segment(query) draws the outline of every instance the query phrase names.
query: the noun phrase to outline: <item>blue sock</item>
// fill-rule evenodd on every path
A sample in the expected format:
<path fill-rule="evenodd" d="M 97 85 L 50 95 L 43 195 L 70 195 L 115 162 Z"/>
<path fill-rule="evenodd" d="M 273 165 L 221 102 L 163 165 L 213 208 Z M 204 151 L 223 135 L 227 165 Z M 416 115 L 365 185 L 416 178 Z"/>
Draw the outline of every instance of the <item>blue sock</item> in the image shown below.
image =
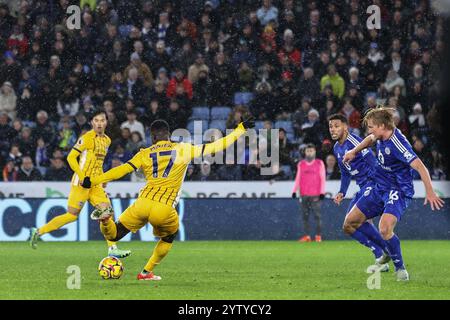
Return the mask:
<path fill-rule="evenodd" d="M 389 253 L 389 249 L 387 244 L 385 240 L 381 237 L 381 235 L 378 231 L 374 226 L 374 225 L 368 222 L 364 222 L 357 230 L 359 231 L 366 235 L 369 239 L 384 251 L 384 252 Z"/>
<path fill-rule="evenodd" d="M 372 241 L 363 233 L 357 230 L 356 229 L 354 233 L 350 235 L 352 238 L 356 240 L 363 245 L 369 248 L 373 253 L 376 259 L 381 257 L 383 253 L 382 249 Z"/>
<path fill-rule="evenodd" d="M 392 239 L 386 240 L 386 242 L 389 248 L 390 255 L 394 264 L 396 270 L 400 269 L 404 269 L 404 265 L 401 251 L 400 240 L 397 235 L 393 234 L 395 235 L 391 238 Z"/>

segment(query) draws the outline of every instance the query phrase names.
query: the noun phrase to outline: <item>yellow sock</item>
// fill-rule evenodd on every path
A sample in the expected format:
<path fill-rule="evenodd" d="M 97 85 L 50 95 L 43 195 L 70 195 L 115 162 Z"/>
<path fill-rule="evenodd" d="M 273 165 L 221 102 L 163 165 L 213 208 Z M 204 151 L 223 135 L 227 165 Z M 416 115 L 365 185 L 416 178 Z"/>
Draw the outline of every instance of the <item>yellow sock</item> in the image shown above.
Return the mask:
<path fill-rule="evenodd" d="M 148 271 L 149 272 L 153 270 L 155 266 L 159 264 L 161 261 L 167 254 L 171 248 L 172 247 L 172 243 L 168 243 L 161 240 L 160 239 L 155 247 L 152 255 L 144 268 L 144 270 Z"/>
<path fill-rule="evenodd" d="M 67 212 L 67 213 L 58 216 L 54 218 L 46 224 L 40 228 L 39 229 L 39 235 L 42 235 L 59 229 L 63 226 L 69 223 L 76 221 L 78 218 L 78 216 Z"/>
<path fill-rule="evenodd" d="M 106 239 L 108 247 L 115 246 L 116 244 L 117 243 Z"/>
<path fill-rule="evenodd" d="M 108 240 L 108 239 L 112 239 L 116 238 L 117 234 L 117 228 L 115 222 L 112 220 L 114 219 L 108 219 L 106 222 L 106 223 L 101 222 L 100 225 L 100 229 L 102 233 L 105 237 L 109 246 L 113 245 L 116 243 Z"/>

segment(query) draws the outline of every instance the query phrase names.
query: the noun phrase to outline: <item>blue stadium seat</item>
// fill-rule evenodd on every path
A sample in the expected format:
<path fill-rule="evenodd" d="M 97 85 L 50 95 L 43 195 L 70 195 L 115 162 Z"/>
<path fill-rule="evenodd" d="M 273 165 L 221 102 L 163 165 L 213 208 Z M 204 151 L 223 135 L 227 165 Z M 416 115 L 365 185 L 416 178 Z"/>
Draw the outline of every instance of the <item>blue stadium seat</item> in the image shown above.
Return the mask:
<path fill-rule="evenodd" d="M 256 130 L 263 129 L 264 127 L 264 122 L 266 121 L 255 121 L 255 128 Z"/>
<path fill-rule="evenodd" d="M 208 121 L 204 120 L 191 120 L 188 122 L 187 129 L 193 136 L 194 132 L 194 122 L 197 121 L 201 121 L 201 130 L 202 130 L 201 134 L 209 128 L 208 123 Z"/>
<path fill-rule="evenodd" d="M 213 107 L 211 110 L 211 120 L 226 120 L 228 117 L 231 111 L 231 109 L 230 107 L 222 106 L 216 106 L 218 107 Z"/>
<path fill-rule="evenodd" d="M 286 136 L 288 140 L 288 142 L 293 143 L 295 142 L 295 137 L 294 133 L 290 133 L 288 132 L 287 131 Z"/>
<path fill-rule="evenodd" d="M 193 111 L 191 116 L 190 119 L 191 120 L 204 120 L 208 121 L 210 118 L 210 111 L 208 107 L 195 107 L 191 110 Z"/>
<path fill-rule="evenodd" d="M 236 92 L 234 96 L 234 104 L 237 105 L 247 105 L 253 100 L 254 96 L 252 92 Z"/>
<path fill-rule="evenodd" d="M 276 121 L 274 125 L 274 128 L 281 128 L 285 129 L 287 133 L 294 133 L 294 130 L 293 125 L 291 121 L 284 121 L 278 120 L 280 121 Z"/>
<path fill-rule="evenodd" d="M 209 128 L 219 129 L 220 131 L 225 132 L 226 128 L 226 121 L 224 120 L 212 120 L 209 125 Z"/>

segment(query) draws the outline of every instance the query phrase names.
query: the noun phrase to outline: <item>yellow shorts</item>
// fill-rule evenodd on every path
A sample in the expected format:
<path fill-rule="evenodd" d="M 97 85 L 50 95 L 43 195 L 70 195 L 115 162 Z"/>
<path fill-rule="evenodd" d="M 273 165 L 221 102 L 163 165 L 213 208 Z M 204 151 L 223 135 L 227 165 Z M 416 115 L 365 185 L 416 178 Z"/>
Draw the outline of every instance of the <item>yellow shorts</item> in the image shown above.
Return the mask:
<path fill-rule="evenodd" d="M 74 208 L 81 209 L 87 200 L 94 206 L 94 207 L 101 203 L 110 203 L 110 199 L 108 198 L 107 194 L 101 185 L 97 185 L 89 189 L 84 188 L 80 186 L 72 186 L 70 192 L 68 200 L 68 206 Z"/>
<path fill-rule="evenodd" d="M 127 229 L 135 233 L 147 223 L 150 223 L 153 227 L 153 234 L 157 237 L 165 237 L 173 234 L 179 229 L 179 220 L 177 212 L 173 207 L 159 202 L 144 198 L 139 198 L 119 216 L 119 220 Z"/>

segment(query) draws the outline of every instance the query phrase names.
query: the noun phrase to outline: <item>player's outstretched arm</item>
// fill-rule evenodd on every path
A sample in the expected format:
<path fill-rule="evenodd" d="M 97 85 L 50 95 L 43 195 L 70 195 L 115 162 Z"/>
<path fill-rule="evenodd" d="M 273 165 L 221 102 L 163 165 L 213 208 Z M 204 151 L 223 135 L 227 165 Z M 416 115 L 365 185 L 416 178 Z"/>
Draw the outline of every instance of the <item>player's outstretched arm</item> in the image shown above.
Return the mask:
<path fill-rule="evenodd" d="M 372 134 L 370 134 L 362 141 L 356 146 L 351 150 L 350 150 L 345 154 L 343 158 L 343 162 L 347 163 L 353 160 L 359 152 L 371 146 L 376 140 L 375 136 Z"/>
<path fill-rule="evenodd" d="M 80 167 L 77 159 L 80 154 L 80 153 L 78 150 L 72 149 L 68 155 L 67 158 L 68 163 L 70 167 L 78 176 L 81 182 L 82 181 L 84 180 L 84 175 Z"/>
<path fill-rule="evenodd" d="M 100 175 L 91 179 L 91 182 L 92 186 L 93 186 L 111 181 L 119 179 L 135 170 L 135 168 L 131 165 L 132 164 L 128 162 L 112 169 L 108 170 L 107 172 Z"/>
<path fill-rule="evenodd" d="M 225 150 L 230 146 L 250 128 L 253 128 L 255 124 L 254 119 L 251 115 L 245 118 L 241 118 L 241 123 L 228 135 L 211 143 L 206 144 L 197 146 L 193 146 L 191 154 L 191 158 L 195 158 L 199 157 L 203 155 L 208 155 Z"/>
<path fill-rule="evenodd" d="M 418 172 L 425 187 L 426 193 L 426 197 L 424 203 L 425 206 L 429 202 L 432 210 L 439 210 L 444 206 L 444 201 L 435 193 L 433 189 L 430 175 L 428 170 L 420 159 L 417 158 L 411 162 L 410 166 Z"/>

